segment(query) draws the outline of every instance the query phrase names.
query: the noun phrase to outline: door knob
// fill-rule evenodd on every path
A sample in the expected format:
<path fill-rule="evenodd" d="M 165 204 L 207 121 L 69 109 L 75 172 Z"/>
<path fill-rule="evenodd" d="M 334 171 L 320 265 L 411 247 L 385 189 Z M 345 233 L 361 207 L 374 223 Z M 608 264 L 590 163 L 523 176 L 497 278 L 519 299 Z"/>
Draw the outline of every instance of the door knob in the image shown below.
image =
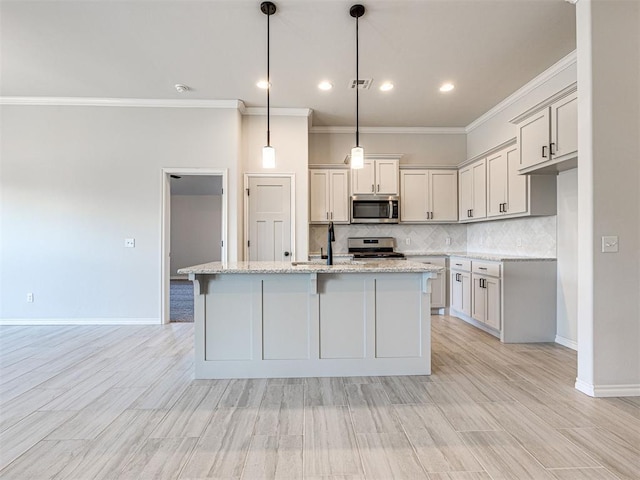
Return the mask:
<path fill-rule="evenodd" d="M 290 252 L 286 251 L 284 253 L 285 258 L 286 256 L 287 258 L 290 254 Z"/>

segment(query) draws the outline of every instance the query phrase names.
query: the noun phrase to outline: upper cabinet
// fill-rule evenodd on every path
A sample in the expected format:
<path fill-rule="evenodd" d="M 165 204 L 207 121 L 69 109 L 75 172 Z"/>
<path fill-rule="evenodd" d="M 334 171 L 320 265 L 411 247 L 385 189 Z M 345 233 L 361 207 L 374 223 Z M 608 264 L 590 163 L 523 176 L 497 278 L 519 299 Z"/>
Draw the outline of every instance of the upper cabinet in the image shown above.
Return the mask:
<path fill-rule="evenodd" d="M 481 159 L 459 170 L 459 187 L 458 191 L 459 205 L 459 219 L 461 222 L 486 218 L 487 214 L 486 183 L 486 159 Z"/>
<path fill-rule="evenodd" d="M 364 168 L 351 171 L 351 193 L 355 195 L 362 194 L 399 195 L 399 160 L 395 159 L 365 159 L 364 164 Z"/>
<path fill-rule="evenodd" d="M 404 223 L 455 222 L 458 217 L 457 196 L 457 171 L 442 169 L 435 170 L 421 169 L 404 169 L 400 171 L 401 195 L 401 216 L 400 221 Z"/>
<path fill-rule="evenodd" d="M 556 215 L 556 180 L 554 176 L 546 175 L 523 175 L 519 173 L 520 163 L 520 158 L 518 146 L 514 144 L 486 156 L 487 176 L 487 217 L 492 218 L 543 215 Z"/>
<path fill-rule="evenodd" d="M 518 126 L 518 142 L 520 150 L 520 173 L 553 173 L 577 166 L 578 145 L 577 126 L 577 93 L 574 85 L 568 88 L 512 120 Z"/>
<path fill-rule="evenodd" d="M 310 169 L 310 210 L 309 221 L 312 223 L 326 223 L 330 221 L 338 223 L 349 223 L 349 191 L 348 187 L 349 169 Z"/>

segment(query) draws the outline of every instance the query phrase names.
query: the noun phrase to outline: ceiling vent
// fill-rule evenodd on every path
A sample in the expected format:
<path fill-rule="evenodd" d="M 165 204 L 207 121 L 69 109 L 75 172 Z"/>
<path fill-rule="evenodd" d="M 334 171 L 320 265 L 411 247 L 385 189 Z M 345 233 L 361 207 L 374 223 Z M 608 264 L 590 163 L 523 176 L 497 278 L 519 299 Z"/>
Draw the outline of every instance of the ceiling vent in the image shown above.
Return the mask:
<path fill-rule="evenodd" d="M 356 87 L 362 90 L 366 90 L 370 89 L 373 79 L 369 78 L 367 79 L 359 79 L 357 82 L 355 78 L 351 80 L 349 86 L 350 89 L 355 89 Z"/>

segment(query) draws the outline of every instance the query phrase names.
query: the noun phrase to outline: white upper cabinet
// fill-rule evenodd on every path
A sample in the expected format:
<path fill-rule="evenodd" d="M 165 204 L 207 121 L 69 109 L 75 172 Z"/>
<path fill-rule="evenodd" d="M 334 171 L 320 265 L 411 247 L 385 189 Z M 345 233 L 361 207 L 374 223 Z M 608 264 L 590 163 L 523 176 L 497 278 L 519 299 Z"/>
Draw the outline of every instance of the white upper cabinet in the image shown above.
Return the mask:
<path fill-rule="evenodd" d="M 418 170 L 402 170 L 400 174 L 401 184 L 401 222 L 410 223 L 445 222 L 457 222 L 457 170 L 434 170 L 420 169 Z"/>
<path fill-rule="evenodd" d="M 567 94 L 566 90 L 512 120 L 518 127 L 518 140 L 520 151 L 520 168 L 523 173 L 552 173 L 576 166 L 577 150 L 577 93 L 572 86 Z"/>
<path fill-rule="evenodd" d="M 312 169 L 310 172 L 310 214 L 309 218 L 311 223 L 326 223 L 330 221 L 338 223 L 349 223 L 349 198 L 348 181 L 349 171 L 346 169 Z"/>
<path fill-rule="evenodd" d="M 518 174 L 519 166 L 519 158 L 517 145 L 513 145 L 497 152 L 487 157 L 487 216 L 492 217 L 527 213 L 528 203 L 528 191 L 529 177 Z"/>
<path fill-rule="evenodd" d="M 365 159 L 363 169 L 352 170 L 351 192 L 355 195 L 364 194 L 398 195 L 399 191 L 399 160 L 393 159 Z"/>
<path fill-rule="evenodd" d="M 465 221 L 486 218 L 487 214 L 486 195 L 486 159 L 481 159 L 459 170 L 459 217 L 460 221 Z"/>
<path fill-rule="evenodd" d="M 551 122 L 551 133 L 550 154 L 553 159 L 558 159 L 576 155 L 578 148 L 578 139 L 577 126 L 578 122 L 577 113 L 577 92 L 552 104 L 550 108 Z"/>

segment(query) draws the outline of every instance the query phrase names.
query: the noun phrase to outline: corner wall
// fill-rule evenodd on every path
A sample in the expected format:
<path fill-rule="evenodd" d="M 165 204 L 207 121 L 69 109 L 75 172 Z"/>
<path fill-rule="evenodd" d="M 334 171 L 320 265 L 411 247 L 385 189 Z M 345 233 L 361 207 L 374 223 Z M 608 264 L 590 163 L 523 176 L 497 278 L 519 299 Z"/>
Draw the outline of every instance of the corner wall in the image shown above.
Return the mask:
<path fill-rule="evenodd" d="M 0 321 L 100 323 L 160 323 L 160 271 L 162 168 L 227 168 L 229 173 L 229 259 L 236 259 L 238 231 L 233 221 L 239 205 L 237 191 L 233 187 L 238 181 L 240 123 L 237 109 L 45 106 L 3 106 L 0 112 L 2 137 L 0 165 L 0 227 L 1 233 L 0 266 Z M 124 248 L 124 238 L 136 238 L 136 248 Z M 27 292 L 34 293 L 34 303 L 26 303 Z"/>

